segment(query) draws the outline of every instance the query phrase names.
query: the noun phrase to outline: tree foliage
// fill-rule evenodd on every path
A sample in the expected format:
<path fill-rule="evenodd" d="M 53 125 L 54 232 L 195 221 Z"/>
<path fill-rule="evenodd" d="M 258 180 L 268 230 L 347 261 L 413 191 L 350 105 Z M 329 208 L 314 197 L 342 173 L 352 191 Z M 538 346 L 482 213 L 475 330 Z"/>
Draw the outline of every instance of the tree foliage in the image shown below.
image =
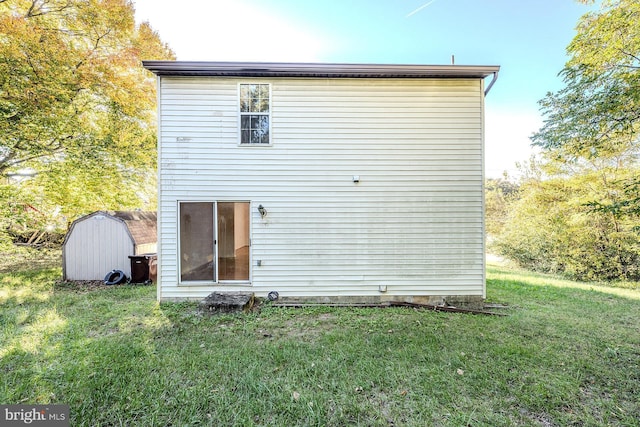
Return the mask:
<path fill-rule="evenodd" d="M 519 195 L 519 186 L 515 183 L 510 181 L 506 175 L 503 179 L 487 179 L 485 183 L 485 222 L 487 234 L 492 237 L 500 234 L 508 218 L 509 210 L 514 201 L 518 199 Z"/>
<path fill-rule="evenodd" d="M 556 93 L 549 93 L 541 102 L 542 111 L 545 117 L 544 127 L 532 137 L 535 144 L 547 149 L 562 149 L 563 156 L 595 157 L 618 150 L 620 146 L 637 144 L 640 127 L 640 2 L 636 0 L 603 0 L 601 11 L 585 14 L 579 21 L 576 35 L 567 48 L 570 59 L 561 73 L 566 87 Z"/>
<path fill-rule="evenodd" d="M 155 79 L 141 67 L 141 59 L 173 59 L 174 55 L 147 23 L 135 25 L 133 3 L 125 0 L 0 0 L 0 178 L 6 178 L 18 170 L 31 169 L 37 177 L 21 184 L 23 204 L 36 203 L 48 209 L 58 206 L 68 218 L 82 211 L 132 207 L 142 204 L 136 195 L 145 185 L 135 185 L 136 176 L 146 178 L 155 166 Z M 35 192 L 38 200 L 25 200 Z"/>
<path fill-rule="evenodd" d="M 639 217 L 637 213 L 610 208 L 620 202 L 627 182 L 639 172 L 634 168 L 624 168 L 606 167 L 601 169 L 586 170 L 578 174 L 548 177 L 541 180 L 531 179 L 521 184 L 520 198 L 511 204 L 508 218 L 493 245 L 498 252 L 525 267 L 539 271 L 559 273 L 565 273 L 575 278 L 589 280 L 608 280 L 617 279 L 640 280 L 640 242 L 638 231 Z"/>
<path fill-rule="evenodd" d="M 533 142 L 543 149 L 542 162 L 533 165 L 540 171 L 526 175 L 520 189 L 520 198 L 509 205 L 509 215 L 495 241 L 495 248 L 501 253 L 527 267 L 542 271 L 563 272 L 581 279 L 640 279 L 640 168 L 637 163 L 640 153 L 639 135 L 640 129 L 640 2 L 636 0 L 603 0 L 599 11 L 586 14 L 579 21 L 576 35 L 567 49 L 570 58 L 561 73 L 566 87 L 555 93 L 549 93 L 541 102 L 541 109 L 545 118 L 543 126 L 533 137 Z"/>

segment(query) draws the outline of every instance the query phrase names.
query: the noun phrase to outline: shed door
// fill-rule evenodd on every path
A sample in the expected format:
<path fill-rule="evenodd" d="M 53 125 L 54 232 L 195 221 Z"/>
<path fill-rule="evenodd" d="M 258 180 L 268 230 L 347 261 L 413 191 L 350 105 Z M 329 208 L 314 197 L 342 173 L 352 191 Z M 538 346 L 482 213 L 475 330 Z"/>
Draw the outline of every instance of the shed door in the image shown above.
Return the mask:
<path fill-rule="evenodd" d="M 250 258 L 249 254 L 250 238 L 250 204 L 246 202 L 187 202 L 180 204 L 180 272 L 181 282 L 200 281 L 249 281 L 249 272 Z"/>

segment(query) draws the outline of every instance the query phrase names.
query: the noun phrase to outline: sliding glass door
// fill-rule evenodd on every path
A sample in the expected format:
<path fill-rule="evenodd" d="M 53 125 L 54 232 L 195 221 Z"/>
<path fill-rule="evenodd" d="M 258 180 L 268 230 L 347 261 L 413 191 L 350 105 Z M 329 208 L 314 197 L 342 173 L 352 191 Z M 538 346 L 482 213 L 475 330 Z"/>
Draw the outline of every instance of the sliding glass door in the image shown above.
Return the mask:
<path fill-rule="evenodd" d="M 182 202 L 179 206 L 179 217 L 180 229 L 179 236 L 180 282 L 205 281 L 209 282 L 232 281 L 249 281 L 250 265 L 250 204 L 246 202 Z"/>

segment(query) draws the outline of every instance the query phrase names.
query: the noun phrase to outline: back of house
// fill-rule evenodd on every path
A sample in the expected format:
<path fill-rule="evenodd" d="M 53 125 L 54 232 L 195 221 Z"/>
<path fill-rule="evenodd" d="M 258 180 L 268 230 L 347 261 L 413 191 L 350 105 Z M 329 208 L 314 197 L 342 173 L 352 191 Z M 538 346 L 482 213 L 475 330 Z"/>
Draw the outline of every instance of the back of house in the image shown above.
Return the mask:
<path fill-rule="evenodd" d="M 465 304 L 481 302 L 485 295 L 483 160 L 485 77 L 497 78 L 498 66 L 465 66 L 239 63 L 148 61 L 143 66 L 158 75 L 159 204 L 158 209 L 158 299 L 163 300 L 200 299 L 214 291 L 250 291 L 262 298 L 274 290 L 284 300 L 330 303 L 398 301 Z"/>

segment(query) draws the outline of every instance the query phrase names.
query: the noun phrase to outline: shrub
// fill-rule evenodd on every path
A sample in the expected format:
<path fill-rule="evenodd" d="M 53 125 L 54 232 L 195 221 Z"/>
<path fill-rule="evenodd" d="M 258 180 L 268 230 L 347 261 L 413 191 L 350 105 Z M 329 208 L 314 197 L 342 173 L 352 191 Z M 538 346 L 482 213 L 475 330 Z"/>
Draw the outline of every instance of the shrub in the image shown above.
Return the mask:
<path fill-rule="evenodd" d="M 608 179 L 604 174 L 592 173 L 574 176 L 541 180 L 531 180 L 521 186 L 521 198 L 510 205 L 509 214 L 501 231 L 496 237 L 492 246 L 495 251 L 526 268 L 544 272 L 563 273 L 580 280 L 611 280 L 615 279 L 640 280 L 640 237 L 639 230 L 640 220 L 636 214 L 622 214 L 600 209 L 593 209 L 594 201 L 605 205 L 621 191 L 619 181 Z"/>

